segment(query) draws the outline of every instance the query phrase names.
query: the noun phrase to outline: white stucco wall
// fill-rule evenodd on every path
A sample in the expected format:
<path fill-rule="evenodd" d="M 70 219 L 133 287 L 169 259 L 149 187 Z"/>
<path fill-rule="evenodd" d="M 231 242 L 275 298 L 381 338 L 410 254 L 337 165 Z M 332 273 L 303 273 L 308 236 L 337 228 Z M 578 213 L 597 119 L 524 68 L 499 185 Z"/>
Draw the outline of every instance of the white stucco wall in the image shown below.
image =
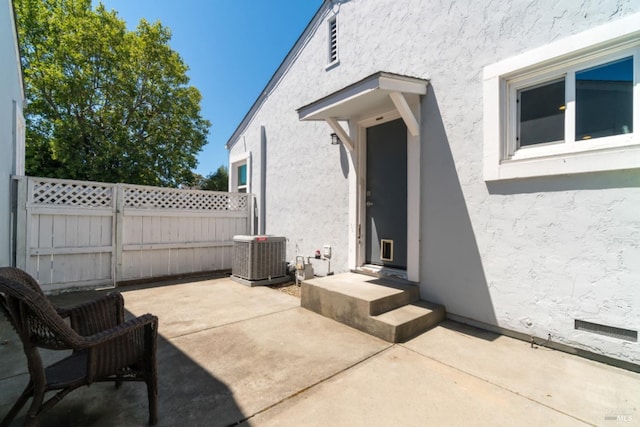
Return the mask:
<path fill-rule="evenodd" d="M 319 25 L 255 115 L 229 150 L 231 158 L 248 149 L 253 152 L 254 193 L 260 176 L 260 125 L 266 128 L 267 144 L 266 232 L 289 238 L 288 257 L 292 260 L 296 253 L 310 254 L 325 243 L 334 246 L 334 270 L 347 271 L 349 188 L 349 157 L 342 147 L 329 145 L 330 130 L 325 123 L 299 122 L 295 110 L 380 70 L 431 80 L 428 95 L 422 99 L 421 298 L 444 304 L 449 314 L 545 339 L 550 333 L 553 341 L 640 365 L 640 344 L 573 330 L 575 319 L 636 330 L 640 322 L 640 170 L 630 170 L 485 183 L 483 179 L 483 109 L 482 76 L 484 66 L 639 11 L 639 2 L 614 0 L 571 2 L 521 0 L 513 2 L 436 2 L 417 0 L 343 1 L 338 13 L 340 65 L 326 71 L 327 33 L 325 21 Z"/>
<path fill-rule="evenodd" d="M 0 266 L 10 265 L 11 253 L 10 243 L 11 229 L 11 176 L 16 170 L 16 160 L 14 103 L 16 101 L 19 111 L 22 111 L 23 100 L 21 75 L 11 0 L 0 0 L 0 154 L 0 205 Z M 23 159 L 18 162 L 18 166 L 23 163 Z"/>

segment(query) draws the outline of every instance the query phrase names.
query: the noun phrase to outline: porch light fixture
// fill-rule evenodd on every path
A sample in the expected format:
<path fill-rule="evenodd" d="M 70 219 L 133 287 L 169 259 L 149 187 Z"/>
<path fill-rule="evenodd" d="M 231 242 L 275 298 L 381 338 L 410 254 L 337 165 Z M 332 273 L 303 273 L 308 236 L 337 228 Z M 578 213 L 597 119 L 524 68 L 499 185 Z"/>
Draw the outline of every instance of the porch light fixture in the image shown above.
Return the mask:
<path fill-rule="evenodd" d="M 342 142 L 336 133 L 332 133 L 331 136 L 331 145 L 338 145 Z"/>

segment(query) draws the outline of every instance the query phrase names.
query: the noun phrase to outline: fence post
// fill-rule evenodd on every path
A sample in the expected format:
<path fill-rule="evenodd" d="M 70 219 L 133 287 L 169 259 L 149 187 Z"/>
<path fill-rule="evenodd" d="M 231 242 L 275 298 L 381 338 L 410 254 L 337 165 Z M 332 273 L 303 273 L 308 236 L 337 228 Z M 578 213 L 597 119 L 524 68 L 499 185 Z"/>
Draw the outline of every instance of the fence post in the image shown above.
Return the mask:
<path fill-rule="evenodd" d="M 115 217 L 113 231 L 114 236 L 113 241 L 115 253 L 115 271 L 113 275 L 114 287 L 122 280 L 123 274 L 122 270 L 123 262 L 122 264 L 123 244 L 123 224 L 125 187 L 121 184 L 117 184 L 114 186 L 115 204 Z"/>

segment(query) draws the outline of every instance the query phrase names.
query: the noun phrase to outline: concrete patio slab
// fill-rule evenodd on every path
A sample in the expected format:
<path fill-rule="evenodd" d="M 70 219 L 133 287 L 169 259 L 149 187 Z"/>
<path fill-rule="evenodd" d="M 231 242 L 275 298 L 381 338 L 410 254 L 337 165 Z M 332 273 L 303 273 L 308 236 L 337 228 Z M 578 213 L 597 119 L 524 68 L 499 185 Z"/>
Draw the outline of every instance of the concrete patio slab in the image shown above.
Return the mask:
<path fill-rule="evenodd" d="M 264 287 L 250 288 L 226 278 L 155 287 L 131 288 L 124 287 L 119 289 L 123 294 L 127 311 L 137 316 L 150 311 L 160 318 L 160 331 L 165 338 L 172 338 L 215 327 L 299 306 L 299 299 Z"/>
<path fill-rule="evenodd" d="M 387 348 L 390 344 L 300 308 L 298 298 L 267 288 L 249 288 L 228 279 L 189 283 L 168 286 L 122 289 L 127 310 L 136 315 L 150 311 L 160 317 L 158 352 L 159 392 L 159 426 L 185 425 L 220 426 L 232 425 L 334 375 Z M 114 426 L 145 425 L 147 415 L 146 387 L 141 383 L 125 383 L 119 391 L 109 384 L 98 384 L 73 392 L 47 413 L 42 422 L 42 426 Z M 0 380 L 0 414 L 4 415 L 27 383 L 26 367 L 19 342 L 3 323 L 4 338 L 10 343 L 3 350 L 12 362 L 11 373 Z M 78 302 L 79 296 L 67 294 L 54 297 L 58 304 L 65 305 Z M 23 419 L 20 414 L 12 425 L 20 425 Z"/>
<path fill-rule="evenodd" d="M 627 422 L 623 425 L 640 425 L 640 378 L 639 374 L 540 346 L 533 348 L 529 343 L 446 320 L 428 332 L 404 344 L 408 348 L 435 361 L 534 401 L 594 425 L 600 425 L 619 417 Z"/>
<path fill-rule="evenodd" d="M 272 406 L 334 375 L 347 369 L 387 348 L 390 344 L 320 316 L 311 314 L 300 307 L 264 317 L 249 320 L 178 338 L 172 341 L 177 348 L 188 354 L 193 362 L 227 385 L 234 397 L 234 402 L 245 415 L 254 414 Z M 224 408 L 212 406 L 207 412 L 216 419 L 225 419 Z"/>
<path fill-rule="evenodd" d="M 466 425 L 592 425 L 627 426 L 640 425 L 640 375 L 544 348 L 531 349 L 529 344 L 447 321 L 404 344 L 388 343 L 299 307 L 299 299 L 271 289 L 246 287 L 225 278 L 215 280 L 171 285 L 122 288 L 128 310 L 134 314 L 150 312 L 160 316 L 158 351 L 159 389 L 159 426 L 228 426 L 243 422 L 248 426 L 351 425 L 383 426 Z M 97 384 L 74 391 L 44 415 L 41 426 L 146 426 L 148 411 L 145 385 L 138 383 L 125 383 L 120 390 L 109 384 Z M 5 414 L 28 380 L 23 355 L 14 333 L 0 320 L 0 417 Z M 55 296 L 62 306 L 96 293 L 80 293 Z M 11 425 L 22 425 L 24 410 Z"/>
<path fill-rule="evenodd" d="M 432 360 L 400 346 L 395 347 L 264 413 L 250 420 L 251 426 L 281 426 L 285 425 L 324 426 L 389 426 L 393 425 L 412 426 L 515 426 L 567 426 L 586 425 L 571 417 L 517 395 L 484 381 Z"/>

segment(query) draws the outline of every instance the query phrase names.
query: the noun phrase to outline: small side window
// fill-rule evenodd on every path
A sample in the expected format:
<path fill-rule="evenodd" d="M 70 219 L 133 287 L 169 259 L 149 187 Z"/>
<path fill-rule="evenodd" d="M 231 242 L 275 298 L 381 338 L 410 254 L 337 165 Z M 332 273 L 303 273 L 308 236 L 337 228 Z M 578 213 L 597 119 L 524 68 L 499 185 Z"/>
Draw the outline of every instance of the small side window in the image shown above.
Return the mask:
<path fill-rule="evenodd" d="M 237 169 L 237 188 L 238 192 L 242 193 L 246 193 L 247 191 L 247 164 L 245 163 L 246 164 L 239 165 Z"/>
<path fill-rule="evenodd" d="M 236 155 L 230 159 L 229 176 L 229 192 L 250 193 L 251 191 L 251 152 L 246 153 L 243 153 L 236 157 Z"/>

